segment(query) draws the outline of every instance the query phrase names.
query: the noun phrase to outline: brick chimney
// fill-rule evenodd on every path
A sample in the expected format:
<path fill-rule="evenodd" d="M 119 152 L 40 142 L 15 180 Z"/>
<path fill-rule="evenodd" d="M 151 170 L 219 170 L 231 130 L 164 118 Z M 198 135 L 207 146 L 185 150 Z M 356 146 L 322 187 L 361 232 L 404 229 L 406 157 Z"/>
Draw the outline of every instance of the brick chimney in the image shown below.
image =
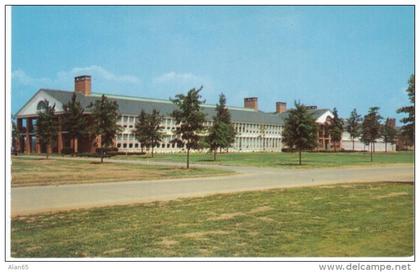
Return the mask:
<path fill-rule="evenodd" d="M 75 92 L 81 93 L 82 94 L 86 96 L 89 96 L 91 93 L 91 76 L 87 75 L 83 75 L 75 77 Z"/>
<path fill-rule="evenodd" d="M 282 113 L 286 111 L 287 109 L 287 103 L 283 102 L 276 102 L 276 113 Z"/>
<path fill-rule="evenodd" d="M 394 128 L 396 127 L 396 119 L 394 118 L 388 118 L 386 121 L 386 125 L 387 125 Z"/>
<path fill-rule="evenodd" d="M 249 98 L 244 98 L 244 107 L 246 108 L 255 109 L 253 110 L 258 111 L 258 98 L 256 97 L 247 97 Z"/>

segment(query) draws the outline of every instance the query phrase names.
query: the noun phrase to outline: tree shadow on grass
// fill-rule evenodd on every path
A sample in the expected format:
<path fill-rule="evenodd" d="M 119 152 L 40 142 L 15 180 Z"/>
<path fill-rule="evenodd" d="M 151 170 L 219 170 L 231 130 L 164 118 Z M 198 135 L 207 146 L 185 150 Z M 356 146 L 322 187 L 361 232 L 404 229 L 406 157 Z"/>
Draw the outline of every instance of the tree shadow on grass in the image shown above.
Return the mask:
<path fill-rule="evenodd" d="M 303 162 L 300 166 L 298 162 L 294 163 L 288 162 L 278 162 L 280 163 L 276 163 L 275 165 L 280 166 L 296 166 L 298 167 L 307 166 L 311 164 L 304 163 Z"/>
<path fill-rule="evenodd" d="M 90 162 L 89 163 L 89 164 L 100 165 L 107 164 L 111 164 L 111 162 L 106 162 L 105 160 L 102 164 L 100 161 L 92 161 Z"/>
<path fill-rule="evenodd" d="M 198 159 L 197 162 L 222 162 L 224 161 L 220 161 L 218 160 L 214 161 L 213 159 Z"/>

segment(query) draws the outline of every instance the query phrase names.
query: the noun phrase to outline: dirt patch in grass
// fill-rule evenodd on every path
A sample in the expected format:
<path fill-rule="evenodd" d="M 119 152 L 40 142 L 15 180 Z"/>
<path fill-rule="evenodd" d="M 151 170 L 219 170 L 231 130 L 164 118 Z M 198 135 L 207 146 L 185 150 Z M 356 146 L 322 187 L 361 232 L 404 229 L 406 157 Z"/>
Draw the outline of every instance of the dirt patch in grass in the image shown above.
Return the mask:
<path fill-rule="evenodd" d="M 104 255 L 111 255 L 117 253 L 123 252 L 125 249 L 126 248 L 118 248 L 116 249 L 108 250 L 103 252 Z"/>
<path fill-rule="evenodd" d="M 250 214 L 259 213 L 268 211 L 273 210 L 273 208 L 268 206 L 260 206 L 262 207 L 258 207 L 253 209 L 248 212 Z"/>
<path fill-rule="evenodd" d="M 166 239 L 162 240 L 160 243 L 159 241 L 159 245 L 163 246 L 164 247 L 169 248 L 173 246 L 178 244 L 178 241 L 169 239 Z"/>
<path fill-rule="evenodd" d="M 374 199 L 379 199 L 388 198 L 402 196 L 406 196 L 409 194 L 406 192 L 394 192 L 384 195 L 376 196 L 372 198 Z"/>
<path fill-rule="evenodd" d="M 187 238 L 194 239 L 198 239 L 203 238 L 207 236 L 214 235 L 225 235 L 229 233 L 230 232 L 219 230 L 215 231 L 210 231 L 192 232 L 183 234 L 180 236 Z"/>
<path fill-rule="evenodd" d="M 236 212 L 234 213 L 228 213 L 222 214 L 218 216 L 208 218 L 207 220 L 212 221 L 228 220 L 232 219 L 236 217 L 245 215 L 244 213 L 240 212 Z"/>
<path fill-rule="evenodd" d="M 276 222 L 275 220 L 269 217 L 258 217 L 259 220 L 269 223 Z"/>

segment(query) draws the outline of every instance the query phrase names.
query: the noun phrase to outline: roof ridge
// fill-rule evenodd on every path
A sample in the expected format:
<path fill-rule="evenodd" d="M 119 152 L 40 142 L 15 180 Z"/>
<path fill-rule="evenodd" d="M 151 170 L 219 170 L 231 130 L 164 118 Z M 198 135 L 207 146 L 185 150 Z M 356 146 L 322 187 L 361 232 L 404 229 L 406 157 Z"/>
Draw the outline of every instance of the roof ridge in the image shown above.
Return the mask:
<path fill-rule="evenodd" d="M 97 97 L 103 95 L 104 95 L 111 98 L 122 99 L 140 101 L 161 102 L 169 104 L 173 104 L 172 103 L 168 98 L 168 100 L 160 98 L 152 98 L 140 97 L 124 95 L 112 94 L 102 93 L 96 92 L 92 92 L 91 95 Z M 227 106 L 228 109 L 239 110 L 254 112 L 258 112 L 251 109 L 235 106 Z M 214 108 L 216 107 L 216 104 L 202 104 L 203 107 Z"/>

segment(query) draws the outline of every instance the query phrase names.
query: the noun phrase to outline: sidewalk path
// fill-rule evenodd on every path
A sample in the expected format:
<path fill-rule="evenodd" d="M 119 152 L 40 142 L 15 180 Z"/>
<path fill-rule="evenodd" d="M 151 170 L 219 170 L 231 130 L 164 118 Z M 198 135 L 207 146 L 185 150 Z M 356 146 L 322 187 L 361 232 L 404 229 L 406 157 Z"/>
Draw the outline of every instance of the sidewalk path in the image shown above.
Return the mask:
<path fill-rule="evenodd" d="M 218 193 L 226 193 L 255 190 L 328 184 L 352 182 L 393 182 L 414 181 L 414 165 L 403 164 L 399 165 L 386 165 L 382 166 L 304 169 L 285 169 L 269 168 L 205 165 L 205 167 L 217 167 L 237 171 L 238 175 L 223 176 L 204 178 L 193 178 L 139 181 L 115 182 L 50 186 L 17 187 L 11 189 L 11 199 L 12 205 L 11 210 L 12 216 L 23 215 L 43 212 L 114 205 L 176 199 L 182 197 L 192 197 L 208 195 Z M 147 162 L 146 164 L 180 165 L 177 163 Z M 107 160 L 122 163 L 146 163 L 137 161 Z M 193 164 L 195 167 L 204 165 Z"/>

